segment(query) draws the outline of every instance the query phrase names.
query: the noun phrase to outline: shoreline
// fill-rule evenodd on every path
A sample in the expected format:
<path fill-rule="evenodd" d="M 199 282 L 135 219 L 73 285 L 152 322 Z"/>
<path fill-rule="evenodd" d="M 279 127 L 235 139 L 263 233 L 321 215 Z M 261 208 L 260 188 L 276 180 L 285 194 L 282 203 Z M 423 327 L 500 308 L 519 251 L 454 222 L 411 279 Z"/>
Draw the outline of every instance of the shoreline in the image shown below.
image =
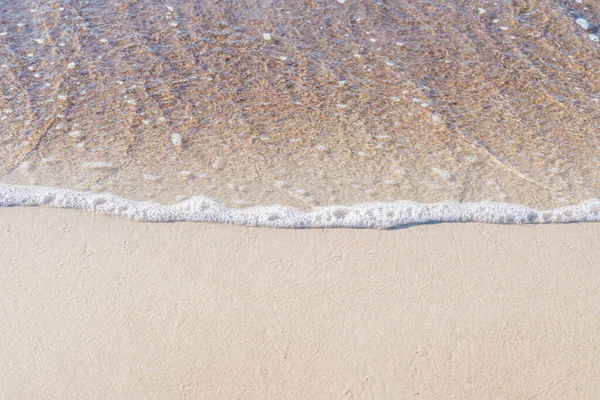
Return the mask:
<path fill-rule="evenodd" d="M 409 398 L 493 398 L 590 398 L 600 390 L 600 341 L 600 275 L 597 268 L 600 257 L 600 223 L 516 226 L 472 223 L 421 225 L 399 230 L 288 230 L 199 223 L 147 224 L 80 211 L 49 208 L 0 207 L 1 300 L 5 322 L 0 329 L 1 395 L 10 398 L 234 398 Z"/>
<path fill-rule="evenodd" d="M 35 206 L 85 210 L 104 215 L 111 215 L 147 222 L 182 222 L 225 223 L 242 226 L 285 228 L 356 228 L 391 229 L 421 224 L 463 222 L 478 222 L 502 224 L 530 224 L 592 222 L 600 222 L 600 199 L 592 199 L 576 204 L 545 210 L 540 210 L 517 204 L 487 201 L 473 202 L 463 202 L 447 201 L 435 203 L 421 203 L 410 201 L 374 202 L 349 205 L 330 205 L 320 206 L 308 212 L 296 208 L 275 205 L 269 206 L 256 206 L 238 209 L 228 207 L 214 200 L 202 196 L 192 197 L 172 205 L 166 205 L 149 201 L 136 201 L 106 193 L 79 192 L 74 190 L 39 186 L 12 185 L 0 183 L 0 207 Z"/>

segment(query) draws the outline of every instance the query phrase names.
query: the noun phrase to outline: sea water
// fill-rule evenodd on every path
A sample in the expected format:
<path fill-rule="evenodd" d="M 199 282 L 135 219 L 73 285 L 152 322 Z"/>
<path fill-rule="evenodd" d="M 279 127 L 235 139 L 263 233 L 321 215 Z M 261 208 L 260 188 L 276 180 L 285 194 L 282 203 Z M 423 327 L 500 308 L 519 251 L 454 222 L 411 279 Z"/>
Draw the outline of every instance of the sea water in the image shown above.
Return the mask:
<path fill-rule="evenodd" d="M 598 220 L 600 191 L 600 4 L 591 0 L 514 2 L 510 1 L 235 0 L 43 1 L 0 1 L 0 204 L 74 207 L 150 221 L 208 221 L 283 227 L 390 227 L 423 222 L 470 221 L 509 223 L 563 222 Z"/>

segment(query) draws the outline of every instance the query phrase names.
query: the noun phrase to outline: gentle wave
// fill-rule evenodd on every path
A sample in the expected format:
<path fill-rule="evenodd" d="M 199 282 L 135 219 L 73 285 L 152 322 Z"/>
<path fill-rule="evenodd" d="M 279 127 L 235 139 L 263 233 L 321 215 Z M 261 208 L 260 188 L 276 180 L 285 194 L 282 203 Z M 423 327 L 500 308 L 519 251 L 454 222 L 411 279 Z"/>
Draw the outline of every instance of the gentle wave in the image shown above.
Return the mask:
<path fill-rule="evenodd" d="M 258 206 L 241 209 L 232 209 L 206 197 L 198 196 L 173 205 L 165 205 L 148 201 L 136 201 L 109 194 L 102 194 L 47 187 L 0 184 L 0 206 L 46 206 L 87 210 L 102 214 L 115 215 L 145 222 L 171 222 L 182 221 L 226 223 L 238 225 L 283 228 L 367 228 L 388 229 L 417 224 L 448 222 L 476 222 L 510 224 L 600 222 L 600 199 L 589 200 L 582 203 L 542 211 L 521 205 L 488 201 L 468 203 L 442 202 L 429 204 L 406 201 L 362 203 L 350 206 L 331 205 L 319 207 L 312 211 L 302 211 L 291 207 L 273 206 Z"/>

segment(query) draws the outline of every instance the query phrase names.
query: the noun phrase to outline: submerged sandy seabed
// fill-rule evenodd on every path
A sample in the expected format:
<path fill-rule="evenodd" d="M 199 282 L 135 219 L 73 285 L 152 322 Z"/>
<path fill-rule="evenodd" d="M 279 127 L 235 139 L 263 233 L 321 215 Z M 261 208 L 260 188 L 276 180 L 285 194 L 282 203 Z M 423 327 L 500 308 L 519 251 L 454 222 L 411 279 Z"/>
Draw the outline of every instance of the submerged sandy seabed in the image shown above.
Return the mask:
<path fill-rule="evenodd" d="M 425 202 L 493 200 L 548 209 L 600 197 L 600 157 L 599 2 L 553 1 L 501 2 L 464 0 L 432 1 L 227 1 L 162 0 L 65 2 L 24 0 L 5 6 L 0 16 L 0 180 L 4 183 L 53 186 L 79 190 L 106 191 L 132 199 L 171 203 L 200 194 L 230 206 L 283 204 L 307 210 L 319 205 L 402 200 Z"/>
<path fill-rule="evenodd" d="M 3 318 L 0 331 L 0 396 L 8 398 L 304 398 L 593 398 L 600 390 L 600 273 L 600 224 L 521 226 L 454 224 L 415 227 L 394 231 L 350 230 L 278 230 L 195 223 L 146 224 L 79 211 L 36 208 L 0 208 L 0 300 Z"/>

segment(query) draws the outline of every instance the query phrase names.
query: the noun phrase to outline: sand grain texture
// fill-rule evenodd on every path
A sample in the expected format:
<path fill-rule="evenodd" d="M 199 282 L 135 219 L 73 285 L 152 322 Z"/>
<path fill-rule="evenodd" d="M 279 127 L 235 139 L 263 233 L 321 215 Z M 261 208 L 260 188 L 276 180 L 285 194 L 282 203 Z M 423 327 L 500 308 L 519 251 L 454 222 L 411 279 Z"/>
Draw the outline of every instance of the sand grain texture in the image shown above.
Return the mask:
<path fill-rule="evenodd" d="M 350 230 L 279 230 L 190 223 L 148 224 L 76 211 L 44 208 L 0 208 L 0 313 L 0 398 L 210 398 L 353 399 L 374 398 L 592 398 L 599 393 L 600 276 L 597 271 L 600 248 L 600 224 L 514 226 L 455 224 L 420 226 L 394 231 Z"/>

